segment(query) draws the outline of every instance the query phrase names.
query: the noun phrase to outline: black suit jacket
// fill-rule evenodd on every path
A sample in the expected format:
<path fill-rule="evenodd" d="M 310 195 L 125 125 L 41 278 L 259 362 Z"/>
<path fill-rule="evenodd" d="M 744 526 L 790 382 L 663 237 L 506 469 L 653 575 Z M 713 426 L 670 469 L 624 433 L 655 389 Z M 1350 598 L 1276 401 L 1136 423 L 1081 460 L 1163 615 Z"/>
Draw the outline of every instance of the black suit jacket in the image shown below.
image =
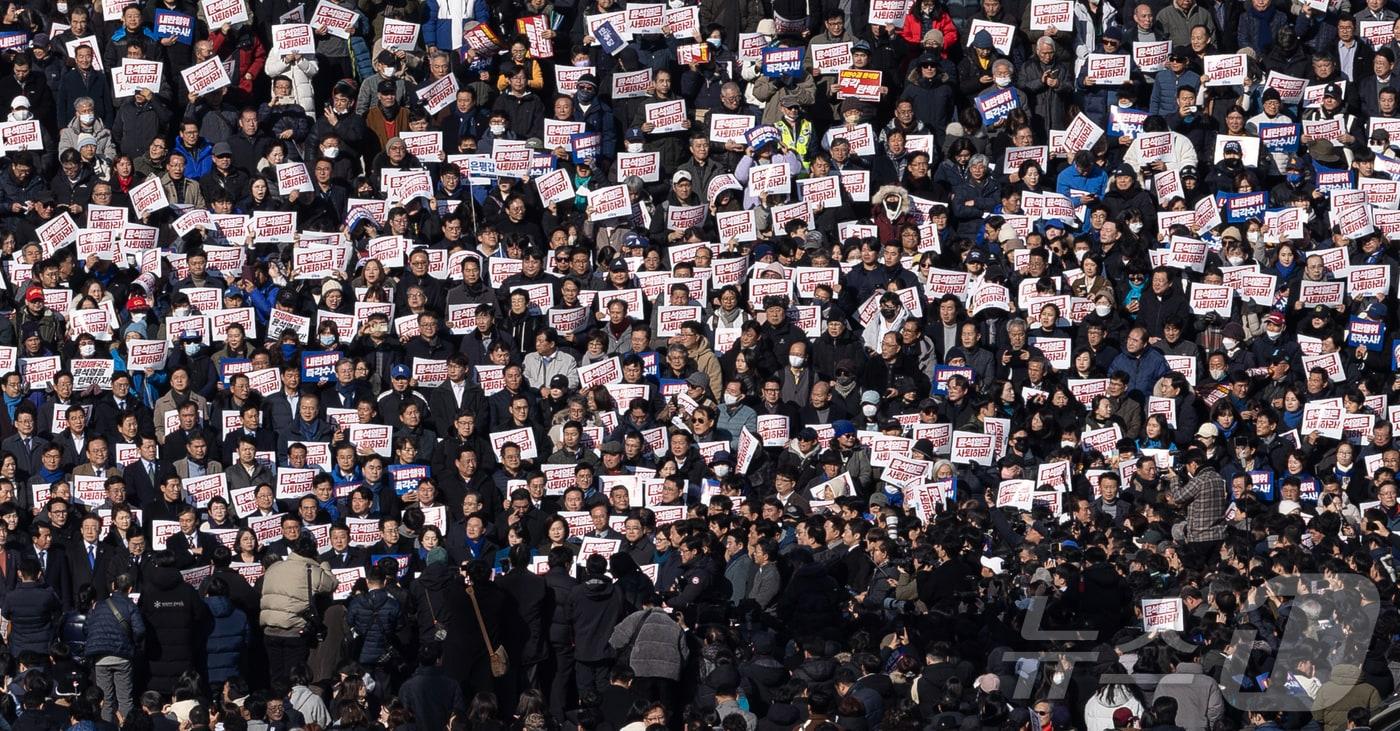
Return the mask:
<path fill-rule="evenodd" d="M 47 559 L 43 579 L 40 583 L 52 589 L 59 598 L 65 609 L 72 609 L 72 587 L 66 551 L 55 545 L 51 545 L 47 552 Z M 32 544 L 24 548 L 22 557 L 38 561 L 37 553 Z"/>
<path fill-rule="evenodd" d="M 15 456 L 17 470 L 24 475 L 31 475 L 36 474 L 40 463 L 40 455 L 48 443 L 48 439 L 36 434 L 31 437 L 32 441 L 29 448 L 25 448 L 22 438 L 17 433 L 0 442 L 0 451 Z M 27 496 L 21 499 L 27 500 L 28 491 L 17 491 L 18 494 Z"/>
<path fill-rule="evenodd" d="M 337 382 L 333 379 L 321 387 L 320 392 L 321 403 L 323 408 L 354 408 L 360 399 L 374 401 L 374 396 L 369 386 L 365 381 L 358 379 L 351 382 L 348 395 L 343 395 L 337 387 Z"/>
<path fill-rule="evenodd" d="M 333 569 L 343 569 L 361 567 L 368 567 L 369 555 L 364 547 L 354 546 L 348 546 L 345 552 L 345 558 L 341 559 L 333 549 L 328 550 L 320 554 L 319 560 L 327 564 Z"/>
<path fill-rule="evenodd" d="M 189 542 L 183 533 L 178 533 L 168 539 L 167 544 L 167 549 L 176 555 L 179 568 L 187 568 L 198 565 L 209 563 L 213 550 L 221 544 L 213 535 L 200 531 L 195 532 L 195 548 L 203 549 L 200 555 L 192 553 Z"/>
<path fill-rule="evenodd" d="M 223 440 L 222 463 L 229 466 L 237 464 L 237 447 L 244 432 L 240 429 L 231 433 Z M 277 441 L 276 436 L 269 428 L 265 427 L 255 430 L 253 437 L 255 444 L 255 450 L 261 452 L 275 452 L 277 448 Z"/>
<path fill-rule="evenodd" d="M 108 586 L 101 582 L 101 569 L 109 553 L 114 550 L 112 546 L 100 541 L 96 543 L 96 560 L 92 566 L 89 565 L 86 547 L 83 540 L 79 539 L 66 549 L 68 563 L 67 568 L 72 588 L 75 592 L 84 585 L 92 585 L 100 599 L 108 594 Z"/>
<path fill-rule="evenodd" d="M 169 464 L 188 457 L 187 444 L 194 435 L 201 434 L 205 437 L 206 444 L 211 448 L 220 443 L 213 431 L 207 427 L 201 426 L 187 432 L 178 429 L 167 435 L 165 442 L 160 451 L 162 462 Z"/>
<path fill-rule="evenodd" d="M 126 481 L 128 500 L 139 507 L 146 508 L 160 501 L 161 497 L 157 485 L 168 468 L 162 465 L 170 463 L 156 462 L 156 484 L 151 481 L 142 462 L 139 458 L 137 461 L 123 467 L 123 475 Z M 143 521 L 149 522 L 149 516 L 143 516 Z"/>
<path fill-rule="evenodd" d="M 86 461 L 83 451 L 86 447 L 87 442 L 96 434 L 88 428 L 83 435 L 84 441 L 83 450 L 79 449 L 71 433 L 65 429 L 57 434 L 52 441 L 63 448 L 63 460 L 62 465 L 64 469 L 70 471 L 76 466 Z"/>
<path fill-rule="evenodd" d="M 141 566 L 134 561 L 126 548 L 110 547 L 99 567 L 98 573 L 104 596 L 108 593 L 109 588 L 116 577 L 124 573 L 134 573 L 137 579 L 135 586 L 141 586 L 140 578 Z"/>

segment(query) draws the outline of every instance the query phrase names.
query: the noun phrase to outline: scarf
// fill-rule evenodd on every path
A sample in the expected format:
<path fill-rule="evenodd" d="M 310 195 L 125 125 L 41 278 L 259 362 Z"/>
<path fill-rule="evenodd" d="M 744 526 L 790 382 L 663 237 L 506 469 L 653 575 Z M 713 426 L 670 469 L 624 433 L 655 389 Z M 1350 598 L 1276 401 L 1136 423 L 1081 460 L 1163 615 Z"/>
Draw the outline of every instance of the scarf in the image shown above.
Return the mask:
<path fill-rule="evenodd" d="M 484 549 L 485 541 L 484 537 L 475 540 L 468 538 L 465 539 L 465 546 L 472 557 L 476 558 L 480 558 L 482 550 Z"/>
<path fill-rule="evenodd" d="M 1296 411 L 1284 411 L 1282 415 L 1282 419 L 1285 425 L 1290 429 L 1296 428 L 1300 425 L 1303 411 L 1300 409 Z"/>
<path fill-rule="evenodd" d="M 1247 11 L 1254 24 L 1254 35 L 1255 39 L 1254 48 L 1259 49 L 1267 49 L 1272 43 L 1272 34 L 1271 29 L 1272 21 L 1277 11 L 1272 5 L 1262 12 L 1258 11 L 1251 5 Z"/>
<path fill-rule="evenodd" d="M 12 422 L 14 420 L 17 407 L 24 399 L 22 396 L 12 398 L 7 395 L 3 395 L 4 405 L 7 411 L 9 417 Z"/>

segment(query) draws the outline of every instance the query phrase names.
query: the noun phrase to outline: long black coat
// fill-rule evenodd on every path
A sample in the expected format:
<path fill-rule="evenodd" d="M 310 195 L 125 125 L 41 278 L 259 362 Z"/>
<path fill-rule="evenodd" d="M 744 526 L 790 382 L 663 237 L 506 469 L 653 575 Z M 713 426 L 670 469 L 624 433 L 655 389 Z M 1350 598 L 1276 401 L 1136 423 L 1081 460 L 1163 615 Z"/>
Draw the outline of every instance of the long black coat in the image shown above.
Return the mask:
<path fill-rule="evenodd" d="M 149 688 L 164 693 L 172 693 L 181 674 L 192 668 L 203 667 L 204 640 L 201 630 L 208 626 L 208 610 L 195 589 L 187 584 L 175 569 L 151 565 L 145 568 L 139 608 L 147 624 L 145 655 L 149 669 Z"/>
<path fill-rule="evenodd" d="M 504 639 L 513 663 L 524 666 L 540 663 L 548 658 L 549 646 L 546 623 L 552 618 L 553 594 L 545 580 L 531 572 L 527 567 L 512 567 L 511 571 L 501 576 L 495 581 L 495 585 L 504 591 L 513 603 L 513 611 L 519 618 L 518 632 L 509 633 Z"/>

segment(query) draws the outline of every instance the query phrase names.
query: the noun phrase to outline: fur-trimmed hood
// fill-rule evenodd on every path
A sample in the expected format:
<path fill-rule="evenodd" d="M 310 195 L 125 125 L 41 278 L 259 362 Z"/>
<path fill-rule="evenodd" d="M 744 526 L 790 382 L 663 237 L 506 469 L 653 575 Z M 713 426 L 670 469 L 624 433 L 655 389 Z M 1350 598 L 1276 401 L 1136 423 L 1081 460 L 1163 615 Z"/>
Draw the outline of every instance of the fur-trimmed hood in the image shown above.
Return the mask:
<path fill-rule="evenodd" d="M 908 191 L 904 187 L 892 184 L 888 184 L 879 188 L 871 200 L 873 216 L 885 211 L 884 204 L 887 197 L 893 195 L 898 197 L 898 206 L 894 215 L 887 217 L 892 221 L 897 219 L 909 211 L 910 203 Z"/>

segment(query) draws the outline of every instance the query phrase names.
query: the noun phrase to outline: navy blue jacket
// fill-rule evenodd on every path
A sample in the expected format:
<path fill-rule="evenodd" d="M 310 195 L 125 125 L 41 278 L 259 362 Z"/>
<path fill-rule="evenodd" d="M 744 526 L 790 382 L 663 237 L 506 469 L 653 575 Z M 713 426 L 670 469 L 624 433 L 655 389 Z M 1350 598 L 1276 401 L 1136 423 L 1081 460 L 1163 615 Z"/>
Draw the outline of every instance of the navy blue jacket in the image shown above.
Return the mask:
<path fill-rule="evenodd" d="M 250 640 L 250 629 L 246 615 L 225 596 L 211 596 L 204 599 L 212 618 L 206 642 L 206 678 L 212 684 L 221 683 L 230 677 L 240 675 L 240 659 Z"/>
<path fill-rule="evenodd" d="M 358 594 L 350 599 L 347 610 L 346 624 L 364 638 L 357 661 L 366 665 L 374 665 L 391 647 L 400 612 L 399 603 L 390 593 L 381 588 Z"/>
<path fill-rule="evenodd" d="M 12 623 L 9 645 L 10 655 L 15 656 L 26 650 L 33 650 L 45 654 L 56 635 L 62 614 L 62 607 L 56 594 L 46 586 L 33 582 L 21 582 L 6 595 L 3 605 L 3 616 Z"/>
<path fill-rule="evenodd" d="M 145 623 L 139 611 L 127 595 L 118 593 L 98 602 L 88 613 L 84 627 L 85 643 L 85 656 L 92 658 L 113 656 L 129 659 L 134 658 L 145 634 Z"/>

